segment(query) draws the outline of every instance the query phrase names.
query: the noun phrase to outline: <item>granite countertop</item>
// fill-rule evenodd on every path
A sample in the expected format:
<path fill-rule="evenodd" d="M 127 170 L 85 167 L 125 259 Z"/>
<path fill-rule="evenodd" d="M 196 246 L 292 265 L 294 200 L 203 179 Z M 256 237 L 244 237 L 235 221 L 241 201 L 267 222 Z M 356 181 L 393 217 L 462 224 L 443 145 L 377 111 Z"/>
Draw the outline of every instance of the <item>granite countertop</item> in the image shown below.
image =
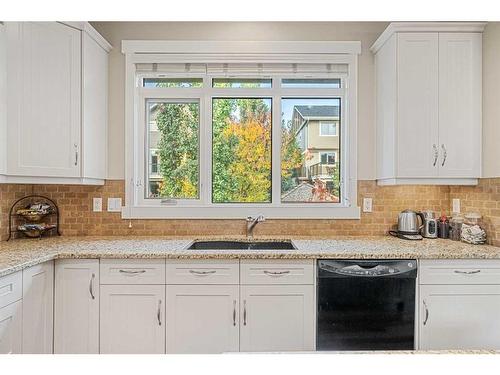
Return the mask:
<path fill-rule="evenodd" d="M 55 259 L 70 258 L 155 258 L 188 259 L 308 259 L 327 258 L 350 259 L 500 259 L 500 247 L 485 245 L 472 245 L 460 242 L 439 239 L 416 241 L 403 240 L 387 236 L 371 237 L 340 237 L 335 239 L 297 238 L 292 240 L 297 250 L 185 250 L 194 241 L 194 237 L 186 238 L 126 237 L 64 237 L 37 239 L 21 239 L 0 243 L 0 277 L 36 264 Z M 221 238 L 204 237 L 196 239 L 225 240 L 245 240 L 244 237 Z M 254 240 L 271 240 L 266 237 L 259 237 Z"/>

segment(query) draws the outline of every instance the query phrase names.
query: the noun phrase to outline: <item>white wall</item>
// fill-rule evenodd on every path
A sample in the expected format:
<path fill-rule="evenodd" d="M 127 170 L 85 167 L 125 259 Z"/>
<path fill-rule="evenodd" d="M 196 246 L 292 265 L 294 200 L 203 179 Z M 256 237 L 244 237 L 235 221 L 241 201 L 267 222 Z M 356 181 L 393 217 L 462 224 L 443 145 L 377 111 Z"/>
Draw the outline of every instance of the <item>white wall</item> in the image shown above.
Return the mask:
<path fill-rule="evenodd" d="M 487 25 L 483 35 L 483 177 L 487 178 L 496 177 L 500 177 L 500 106 L 499 102 L 500 92 L 500 22 L 494 22 Z"/>
<path fill-rule="evenodd" d="M 91 23 L 114 47 L 110 55 L 109 88 L 109 179 L 124 179 L 124 57 L 121 53 L 121 40 L 128 39 L 191 40 L 329 40 L 362 41 L 362 53 L 359 58 L 358 123 L 358 178 L 364 180 L 375 179 L 375 126 L 374 75 L 373 56 L 368 49 L 388 24 L 381 22 L 264 22 L 260 23 L 184 22 L 95 22 Z"/>

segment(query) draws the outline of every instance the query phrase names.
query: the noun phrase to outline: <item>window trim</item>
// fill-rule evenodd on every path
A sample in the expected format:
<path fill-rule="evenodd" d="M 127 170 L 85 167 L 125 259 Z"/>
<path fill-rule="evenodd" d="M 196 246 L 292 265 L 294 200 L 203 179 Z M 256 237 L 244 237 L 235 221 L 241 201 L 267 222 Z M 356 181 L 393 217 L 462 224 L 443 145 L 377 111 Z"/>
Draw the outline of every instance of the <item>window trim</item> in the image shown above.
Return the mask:
<path fill-rule="evenodd" d="M 122 210 L 122 218 L 180 218 L 211 219 L 240 218 L 261 213 L 270 218 L 339 218 L 354 219 L 360 217 L 360 209 L 357 205 L 357 55 L 360 51 L 359 42 L 303 42 L 293 46 L 288 42 L 262 42 L 257 49 L 269 52 L 251 53 L 254 48 L 247 42 L 238 42 L 238 50 L 248 48 L 246 53 L 234 53 L 235 42 L 196 42 L 199 53 L 192 53 L 192 42 L 187 42 L 186 53 L 179 53 L 182 43 L 175 43 L 176 47 L 171 51 L 166 48 L 159 53 L 160 46 L 169 46 L 171 42 L 157 41 L 122 41 L 122 48 L 126 59 L 125 74 L 125 115 L 126 131 L 125 206 Z M 211 125 L 200 128 L 200 201 L 188 202 L 171 201 L 158 205 L 158 201 L 148 205 L 138 199 L 137 186 L 145 183 L 144 176 L 137 178 L 139 171 L 144 170 L 144 146 L 141 151 L 138 146 L 144 138 L 137 129 L 137 125 L 144 117 L 145 107 L 136 104 L 150 98 L 167 95 L 178 98 L 200 98 L 200 123 L 206 122 L 211 113 L 211 100 L 203 100 L 204 90 L 211 86 L 211 76 L 205 75 L 202 89 L 189 88 L 187 93 L 185 88 L 147 89 L 138 92 L 135 64 L 139 62 L 203 62 L 207 63 L 218 62 L 284 62 L 289 63 L 307 62 L 339 64 L 348 64 L 349 74 L 344 77 L 345 96 L 341 98 L 341 115 L 346 136 L 341 138 L 341 154 L 346 156 L 341 164 L 341 171 L 343 191 L 342 203 L 281 203 L 279 146 L 272 147 L 272 203 L 233 204 L 203 204 L 211 201 L 211 186 L 203 187 L 204 181 L 212 181 L 210 166 L 212 162 Z M 243 89 L 239 88 L 212 88 L 211 96 L 224 97 L 247 96 L 256 97 L 272 97 L 273 124 L 281 117 L 281 98 L 322 97 L 340 97 L 334 93 L 337 89 L 283 89 L 277 80 L 270 88 Z M 281 145 L 281 131 L 273 131 L 272 138 L 273 145 Z M 273 75 L 273 79 L 289 78 L 286 75 Z M 332 50 L 340 51 L 344 48 L 347 53 L 331 54 Z M 213 47 L 214 54 L 204 52 Z M 329 91 L 326 95 L 317 94 L 321 91 Z M 287 93 L 277 97 L 278 91 Z M 309 78 L 315 74 L 306 74 Z"/>
<path fill-rule="evenodd" d="M 324 137 L 333 137 L 338 136 L 338 123 L 334 121 L 328 120 L 320 120 L 319 123 L 319 136 Z M 334 124 L 335 134 L 322 134 L 322 124 Z"/>

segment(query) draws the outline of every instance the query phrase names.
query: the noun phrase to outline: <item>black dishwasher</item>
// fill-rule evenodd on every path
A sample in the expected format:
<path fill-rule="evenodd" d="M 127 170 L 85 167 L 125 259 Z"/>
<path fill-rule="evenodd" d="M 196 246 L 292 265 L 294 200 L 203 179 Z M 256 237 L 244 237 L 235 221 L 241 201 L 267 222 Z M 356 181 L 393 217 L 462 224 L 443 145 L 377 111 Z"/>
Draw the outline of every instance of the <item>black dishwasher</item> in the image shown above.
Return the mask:
<path fill-rule="evenodd" d="M 415 300 L 417 265 L 416 260 L 331 260 L 326 259 L 317 261 L 317 336 L 316 349 L 340 351 L 349 350 L 414 350 L 415 310 Z"/>

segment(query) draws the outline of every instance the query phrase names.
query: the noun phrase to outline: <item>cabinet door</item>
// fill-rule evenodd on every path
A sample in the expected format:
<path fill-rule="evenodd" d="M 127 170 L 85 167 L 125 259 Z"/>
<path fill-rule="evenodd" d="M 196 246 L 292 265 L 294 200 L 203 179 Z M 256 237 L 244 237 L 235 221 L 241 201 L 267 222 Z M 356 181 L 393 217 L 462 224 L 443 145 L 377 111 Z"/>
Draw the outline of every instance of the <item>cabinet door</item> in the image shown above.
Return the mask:
<path fill-rule="evenodd" d="M 238 322 L 239 316 L 239 287 L 235 285 L 168 285 L 167 290 L 167 353 L 210 353 L 237 352 L 239 348 L 239 326 Z"/>
<path fill-rule="evenodd" d="M 482 33 L 439 33 L 439 146 L 440 150 L 439 173 L 440 177 L 480 177 L 481 143 L 481 131 L 482 75 L 481 71 L 482 43 Z"/>
<path fill-rule="evenodd" d="M 419 349 L 426 350 L 451 349 L 500 349 L 500 285 L 425 285 L 420 287 L 420 342 Z"/>
<path fill-rule="evenodd" d="M 86 33 L 82 33 L 83 68 L 83 82 L 82 137 L 82 151 L 85 158 L 82 167 L 82 177 L 102 179 L 106 178 L 107 145 L 108 93 L 108 53 Z"/>
<path fill-rule="evenodd" d="M 22 345 L 22 300 L 15 302 L 0 309 L 0 354 L 20 354 Z"/>
<path fill-rule="evenodd" d="M 99 261 L 92 259 L 65 259 L 56 261 L 55 268 L 55 285 L 54 352 L 58 354 L 99 354 Z"/>
<path fill-rule="evenodd" d="M 16 22 L 7 24 L 8 46 L 8 139 L 10 148 L 8 154 L 8 174 L 23 176 L 80 177 L 80 161 L 81 97 L 81 31 L 55 22 Z"/>
<path fill-rule="evenodd" d="M 53 299 L 54 277 L 54 262 L 46 262 L 23 270 L 23 316 L 22 321 L 23 330 L 22 335 L 23 349 L 23 353 L 36 354 L 49 354 L 53 352 Z"/>
<path fill-rule="evenodd" d="M 165 321 L 164 317 L 165 295 L 165 285 L 102 285 L 101 290 L 100 349 L 101 354 L 165 354 Z"/>
<path fill-rule="evenodd" d="M 397 166 L 398 176 L 412 178 L 437 176 L 438 172 L 437 162 L 438 132 L 438 33 L 398 33 L 398 50 L 397 54 L 398 64 L 398 79 L 397 96 L 398 100 L 397 117 Z"/>
<path fill-rule="evenodd" d="M 241 286 L 240 316 L 240 351 L 245 352 L 257 351 L 261 352 L 270 351 L 307 351 L 314 350 L 314 330 L 315 326 L 314 285 L 266 285 L 264 286 Z"/>

